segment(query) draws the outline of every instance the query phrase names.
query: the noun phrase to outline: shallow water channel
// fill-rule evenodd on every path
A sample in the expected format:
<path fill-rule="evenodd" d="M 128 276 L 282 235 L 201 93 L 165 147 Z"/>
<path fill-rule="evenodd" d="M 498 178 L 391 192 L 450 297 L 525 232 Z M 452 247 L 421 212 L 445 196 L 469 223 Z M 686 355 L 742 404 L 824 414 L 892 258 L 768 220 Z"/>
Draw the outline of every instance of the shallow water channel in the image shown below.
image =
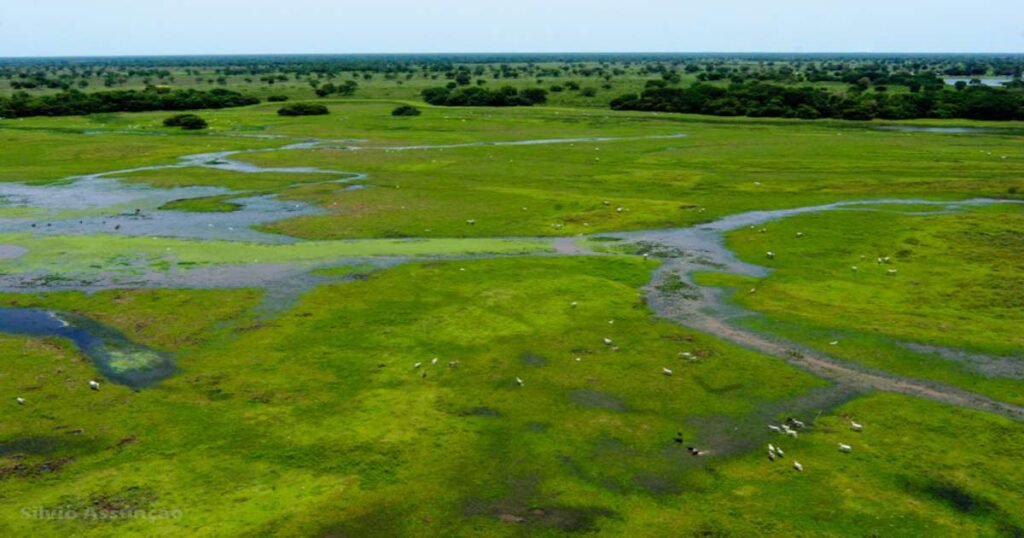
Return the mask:
<path fill-rule="evenodd" d="M 165 378 L 174 372 L 173 362 L 168 355 L 133 342 L 116 330 L 88 318 L 70 313 L 60 313 L 44 309 L 28 308 L 0 308 L 0 332 L 11 334 L 38 337 L 56 337 L 70 340 L 83 353 L 90 358 L 99 372 L 110 381 L 134 388 L 146 387 Z"/>

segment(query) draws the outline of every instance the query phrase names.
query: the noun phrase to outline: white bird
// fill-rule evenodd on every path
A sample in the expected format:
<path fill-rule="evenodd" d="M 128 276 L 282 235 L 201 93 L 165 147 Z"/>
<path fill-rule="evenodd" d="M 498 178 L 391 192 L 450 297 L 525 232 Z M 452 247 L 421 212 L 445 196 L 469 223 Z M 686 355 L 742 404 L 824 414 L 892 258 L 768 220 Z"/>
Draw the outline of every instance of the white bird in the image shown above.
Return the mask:
<path fill-rule="evenodd" d="M 838 448 L 840 452 L 845 453 L 849 453 L 852 451 L 852 447 L 849 445 L 841 443 L 838 443 Z"/>
<path fill-rule="evenodd" d="M 90 380 L 88 383 L 90 388 L 95 391 L 98 391 L 100 387 L 100 383 L 94 380 Z"/>
<path fill-rule="evenodd" d="M 571 308 L 576 308 L 578 305 L 576 301 L 572 301 L 574 302 L 571 302 Z"/>
<path fill-rule="evenodd" d="M 476 222 L 475 219 L 468 219 L 466 222 L 467 225 L 475 225 Z"/>
<path fill-rule="evenodd" d="M 887 274 L 890 276 L 896 275 L 898 271 L 895 269 L 891 269 L 887 271 Z"/>
<path fill-rule="evenodd" d="M 422 364 L 421 362 L 418 362 L 414 364 L 414 368 L 418 369 L 419 368 L 423 365 Z"/>
<path fill-rule="evenodd" d="M 604 337 L 603 342 L 605 345 L 611 345 L 614 343 L 611 339 L 607 338 L 605 338 Z"/>
<path fill-rule="evenodd" d="M 772 259 L 776 258 L 775 257 L 775 253 L 772 251 L 768 251 L 766 254 L 767 258 Z"/>
<path fill-rule="evenodd" d="M 775 452 L 775 448 L 773 444 L 769 443 L 768 446 L 768 448 L 769 452 L 773 453 Z"/>
<path fill-rule="evenodd" d="M 524 385 L 524 381 L 519 377 L 516 377 L 516 382 L 518 386 L 522 386 Z"/>
<path fill-rule="evenodd" d="M 579 357 L 577 357 L 575 358 L 576 362 L 582 362 L 582 359 Z"/>
<path fill-rule="evenodd" d="M 859 270 L 857 266 L 855 265 L 853 266 L 851 266 L 851 270 L 855 272 L 857 272 Z"/>
<path fill-rule="evenodd" d="M 776 447 L 776 449 L 775 451 L 778 457 L 784 457 L 785 454 L 781 448 L 782 447 Z"/>
<path fill-rule="evenodd" d="M 432 365 L 436 365 L 438 361 L 438 358 L 436 357 L 432 359 L 431 363 Z"/>
<path fill-rule="evenodd" d="M 801 429 L 805 428 L 805 423 L 797 419 L 790 419 L 790 422 L 796 427 Z"/>
<path fill-rule="evenodd" d="M 748 292 L 752 294 L 756 292 L 756 288 L 751 288 Z"/>
<path fill-rule="evenodd" d="M 793 467 L 796 471 L 802 472 L 803 471 L 803 467 L 799 462 L 795 461 L 794 460 Z"/>
<path fill-rule="evenodd" d="M 790 430 L 786 432 L 786 434 L 795 439 L 798 437 L 798 433 L 797 432 L 793 430 Z"/>
<path fill-rule="evenodd" d="M 665 368 L 663 366 L 662 373 L 667 376 L 672 376 L 673 373 L 671 369 Z"/>
<path fill-rule="evenodd" d="M 17 397 L 16 400 L 16 401 L 19 405 L 23 405 L 27 402 L 26 401 L 25 399 L 21 397 Z"/>
<path fill-rule="evenodd" d="M 769 450 L 768 453 L 768 457 L 770 461 L 774 462 L 776 458 L 775 454 L 773 451 Z"/>
<path fill-rule="evenodd" d="M 799 238 L 804 236 L 803 232 L 797 232 L 795 236 Z"/>
<path fill-rule="evenodd" d="M 851 430 L 857 432 L 862 432 L 863 430 L 863 425 L 854 421 L 850 421 Z"/>
<path fill-rule="evenodd" d="M 839 341 L 837 340 L 835 340 L 830 342 L 830 345 L 835 346 L 839 344 Z"/>
<path fill-rule="evenodd" d="M 772 425 L 768 425 L 768 428 L 772 431 L 777 433 L 781 433 L 782 429 L 778 426 Z"/>

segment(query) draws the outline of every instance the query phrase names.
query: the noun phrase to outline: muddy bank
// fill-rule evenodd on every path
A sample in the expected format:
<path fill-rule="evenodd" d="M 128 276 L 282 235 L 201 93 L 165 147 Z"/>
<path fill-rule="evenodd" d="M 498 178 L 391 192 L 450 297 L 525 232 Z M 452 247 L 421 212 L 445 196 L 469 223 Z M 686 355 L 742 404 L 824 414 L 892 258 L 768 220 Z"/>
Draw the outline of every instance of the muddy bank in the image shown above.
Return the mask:
<path fill-rule="evenodd" d="M 897 376 L 885 372 L 864 368 L 832 357 L 791 341 L 759 334 L 729 323 L 730 319 L 757 314 L 726 301 L 726 290 L 699 286 L 692 279 L 693 272 L 711 269 L 721 272 L 745 276 L 762 277 L 768 274 L 768 268 L 739 261 L 724 245 L 724 234 L 729 231 L 801 214 L 891 204 L 935 205 L 940 211 L 955 211 L 966 207 L 1015 202 L 985 199 L 976 199 L 952 202 L 942 202 L 923 200 L 882 200 L 845 202 L 773 211 L 755 211 L 734 215 L 709 223 L 686 229 L 600 234 L 605 237 L 615 237 L 628 241 L 662 261 L 646 288 L 648 303 L 657 315 L 695 329 L 715 335 L 733 343 L 780 359 L 816 375 L 857 391 L 879 390 L 907 394 L 959 406 L 989 411 L 1024 421 L 1024 408 L 998 401 L 951 386 Z M 687 290 L 685 294 L 670 292 L 681 286 Z"/>

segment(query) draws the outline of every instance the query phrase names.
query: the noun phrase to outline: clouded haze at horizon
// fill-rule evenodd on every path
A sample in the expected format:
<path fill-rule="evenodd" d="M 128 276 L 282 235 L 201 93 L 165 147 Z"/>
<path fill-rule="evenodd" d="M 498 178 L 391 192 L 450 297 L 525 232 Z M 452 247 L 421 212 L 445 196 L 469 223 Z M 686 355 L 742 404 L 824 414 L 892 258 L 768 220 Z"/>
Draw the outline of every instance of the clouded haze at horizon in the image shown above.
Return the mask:
<path fill-rule="evenodd" d="M 35 3 L 7 1 L 0 5 L 0 57 L 25 56 L 287 53 L 522 52 L 1024 52 L 1024 0 L 981 0 L 969 3 L 946 0 L 863 0 L 855 3 L 832 0 L 723 0 L 713 3 L 672 0 L 592 1 L 522 0 L 499 4 L 450 0 L 382 0 L 372 3 L 319 0 L 171 0 L 153 1 L 124 0 L 52 1 Z"/>

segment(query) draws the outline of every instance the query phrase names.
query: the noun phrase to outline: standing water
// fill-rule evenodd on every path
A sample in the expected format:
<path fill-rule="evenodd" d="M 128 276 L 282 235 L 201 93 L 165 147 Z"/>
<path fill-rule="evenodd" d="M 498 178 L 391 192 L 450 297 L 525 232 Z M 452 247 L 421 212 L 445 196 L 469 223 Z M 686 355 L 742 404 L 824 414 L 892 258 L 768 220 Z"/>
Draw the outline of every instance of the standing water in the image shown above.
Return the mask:
<path fill-rule="evenodd" d="M 57 337 L 69 339 L 86 355 L 91 358 L 98 371 L 111 381 L 134 388 L 141 388 L 160 381 L 173 373 L 174 368 L 169 356 L 133 342 L 117 331 L 85 317 L 68 313 L 57 313 L 49 310 L 30 308 L 0 308 L 0 332 L 37 337 Z"/>

